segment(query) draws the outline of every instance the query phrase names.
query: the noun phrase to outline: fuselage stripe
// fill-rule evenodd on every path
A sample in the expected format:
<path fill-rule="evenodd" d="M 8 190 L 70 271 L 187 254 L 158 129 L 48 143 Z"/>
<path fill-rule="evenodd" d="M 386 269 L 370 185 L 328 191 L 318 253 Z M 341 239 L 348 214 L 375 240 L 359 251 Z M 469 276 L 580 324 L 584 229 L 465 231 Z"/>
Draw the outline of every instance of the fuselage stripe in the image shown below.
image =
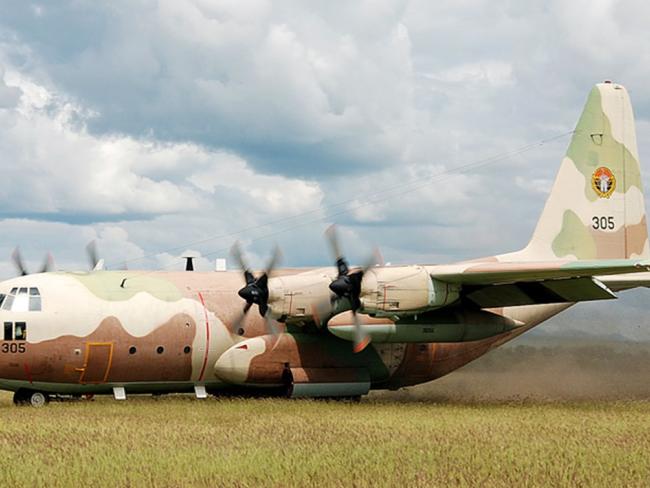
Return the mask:
<path fill-rule="evenodd" d="M 208 360 L 210 341 L 210 331 L 208 315 L 205 305 L 204 299 L 201 293 L 199 291 L 198 295 L 202 305 L 204 313 L 206 328 L 206 346 L 204 358 L 203 363 L 199 377 L 199 381 L 202 381 L 203 379 Z"/>
<path fill-rule="evenodd" d="M 24 363 L 24 370 L 26 374 L 28 380 L 31 385 L 33 382 L 31 371 L 31 370 L 28 363 Z"/>

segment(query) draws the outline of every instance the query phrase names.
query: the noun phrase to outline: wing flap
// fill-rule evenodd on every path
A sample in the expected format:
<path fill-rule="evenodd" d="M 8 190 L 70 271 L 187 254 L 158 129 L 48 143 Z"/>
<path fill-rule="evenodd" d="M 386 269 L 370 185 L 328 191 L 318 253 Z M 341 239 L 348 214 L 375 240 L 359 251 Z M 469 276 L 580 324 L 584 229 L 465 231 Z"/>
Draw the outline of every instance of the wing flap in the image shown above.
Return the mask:
<path fill-rule="evenodd" d="M 606 286 L 596 278 L 590 277 L 579 277 L 532 282 L 520 282 L 492 285 L 471 285 L 463 287 L 463 295 L 481 308 L 491 308 L 507 306 L 559 303 L 570 303 L 584 301 L 615 299 L 616 295 Z"/>

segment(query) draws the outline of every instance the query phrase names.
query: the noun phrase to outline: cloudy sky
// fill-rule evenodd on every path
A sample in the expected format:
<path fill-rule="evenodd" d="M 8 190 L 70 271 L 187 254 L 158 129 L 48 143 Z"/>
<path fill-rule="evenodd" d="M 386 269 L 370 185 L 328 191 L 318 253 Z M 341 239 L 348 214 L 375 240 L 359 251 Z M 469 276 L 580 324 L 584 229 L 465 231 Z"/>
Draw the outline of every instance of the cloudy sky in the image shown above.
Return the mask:
<path fill-rule="evenodd" d="M 594 0 L 520 2 L 395 0 L 307 2 L 303 1 L 159 0 L 39 2 L 0 0 L 0 221 L 3 234 L 0 255 L 7 256 L 19 244 L 31 269 L 37 269 L 48 250 L 60 269 L 86 268 L 85 245 L 94 238 L 109 267 L 181 269 L 178 256 L 190 251 L 202 255 L 198 268 L 207 270 L 239 238 L 254 264 L 262 264 L 274 243 L 281 245 L 286 265 L 326 264 L 331 260 L 321 234 L 330 223 L 337 222 L 350 260 L 359 262 L 377 245 L 388 262 L 446 262 L 518 249 L 527 243 L 587 94 L 594 83 L 610 78 L 627 86 L 635 106 L 641 158 L 650 153 L 650 38 L 647 34 L 647 2 Z M 645 295 L 636 293 L 619 304 L 593 307 L 601 316 L 627 319 L 640 333 Z M 0 261 L 0 278 L 15 274 L 8 260 Z"/>

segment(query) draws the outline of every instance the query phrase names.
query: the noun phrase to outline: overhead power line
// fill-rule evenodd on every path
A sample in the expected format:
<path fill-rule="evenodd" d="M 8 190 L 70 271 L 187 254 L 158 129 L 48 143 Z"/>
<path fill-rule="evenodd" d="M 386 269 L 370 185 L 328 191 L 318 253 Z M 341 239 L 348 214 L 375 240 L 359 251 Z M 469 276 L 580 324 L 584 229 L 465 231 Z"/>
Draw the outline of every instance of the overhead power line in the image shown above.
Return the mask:
<path fill-rule="evenodd" d="M 324 212 L 325 214 L 313 219 L 291 225 L 251 239 L 251 243 L 273 237 L 295 229 L 317 223 L 330 221 L 334 217 L 350 213 L 362 208 L 389 200 L 409 193 L 420 188 L 430 185 L 432 181 L 438 181 L 501 161 L 527 152 L 570 135 L 575 131 L 569 131 L 564 133 L 523 146 L 516 149 L 457 166 L 425 176 L 421 176 L 384 188 L 363 194 L 350 199 L 344 200 L 264 223 L 243 228 L 238 230 L 209 237 L 120 262 L 117 264 L 127 264 L 156 257 L 163 253 L 172 253 L 218 240 L 240 236 L 247 233 L 268 227 L 291 223 L 311 215 Z M 221 254 L 229 251 L 229 246 L 201 254 L 205 257 Z M 166 269 L 175 265 L 183 258 L 175 258 L 173 262 L 160 269 Z"/>

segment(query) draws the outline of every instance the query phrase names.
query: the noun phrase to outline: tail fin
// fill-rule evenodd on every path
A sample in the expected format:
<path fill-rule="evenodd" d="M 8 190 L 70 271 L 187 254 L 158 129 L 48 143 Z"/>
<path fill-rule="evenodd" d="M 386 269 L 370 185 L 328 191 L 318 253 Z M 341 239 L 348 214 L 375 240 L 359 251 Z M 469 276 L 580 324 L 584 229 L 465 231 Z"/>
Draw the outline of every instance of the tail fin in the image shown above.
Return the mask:
<path fill-rule="evenodd" d="M 633 112 L 628 94 L 623 86 L 609 82 L 595 85 L 590 93 L 531 241 L 525 249 L 515 254 L 518 259 L 539 260 L 564 258 L 577 259 L 604 259 L 649 257 L 650 253 Z"/>

